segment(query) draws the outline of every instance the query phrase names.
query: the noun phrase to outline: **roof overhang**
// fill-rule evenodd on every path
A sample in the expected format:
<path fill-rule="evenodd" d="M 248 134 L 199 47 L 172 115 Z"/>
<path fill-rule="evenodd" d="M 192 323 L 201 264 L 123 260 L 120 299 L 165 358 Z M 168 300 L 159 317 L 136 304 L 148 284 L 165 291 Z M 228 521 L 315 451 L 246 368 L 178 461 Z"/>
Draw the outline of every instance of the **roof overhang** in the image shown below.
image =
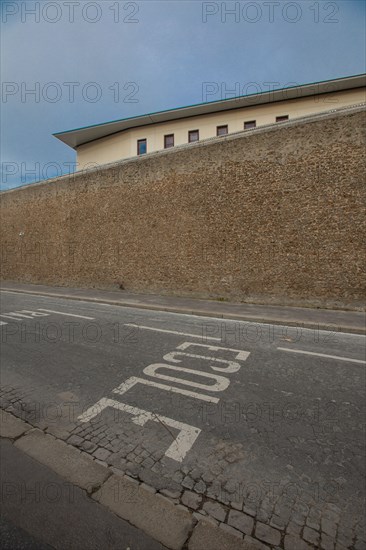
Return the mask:
<path fill-rule="evenodd" d="M 299 98 L 313 96 L 364 87 L 366 86 L 366 74 L 292 87 L 265 92 L 205 103 L 163 111 L 148 114 L 109 122 L 67 131 L 53 134 L 57 138 L 69 146 L 75 149 L 81 145 L 130 129 L 160 123 L 224 111 Z"/>

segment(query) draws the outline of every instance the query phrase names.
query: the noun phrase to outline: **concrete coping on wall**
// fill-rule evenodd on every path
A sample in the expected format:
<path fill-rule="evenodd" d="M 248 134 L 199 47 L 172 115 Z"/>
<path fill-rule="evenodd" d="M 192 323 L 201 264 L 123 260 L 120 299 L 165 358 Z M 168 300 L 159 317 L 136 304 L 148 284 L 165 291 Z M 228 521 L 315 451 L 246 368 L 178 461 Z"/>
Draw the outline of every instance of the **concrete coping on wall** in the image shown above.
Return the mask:
<path fill-rule="evenodd" d="M 245 137 L 250 139 L 252 136 L 260 134 L 305 124 L 313 123 L 321 120 L 335 118 L 361 112 L 366 110 L 366 103 L 359 104 L 331 110 L 322 113 L 314 114 L 289 120 L 281 123 L 276 122 L 251 129 L 243 130 L 218 137 L 216 136 L 202 140 L 193 143 L 189 143 L 162 150 L 149 153 L 146 155 L 136 156 L 100 165 L 94 167 L 49 179 L 27 184 L 10 189 L 1 191 L 0 195 L 10 193 L 21 190 L 52 184 L 73 178 L 73 179 L 81 177 L 87 174 L 91 174 L 128 164 L 145 162 L 155 158 L 167 155 L 174 155 L 186 150 L 195 148 L 204 147 L 225 141 L 231 141 Z"/>

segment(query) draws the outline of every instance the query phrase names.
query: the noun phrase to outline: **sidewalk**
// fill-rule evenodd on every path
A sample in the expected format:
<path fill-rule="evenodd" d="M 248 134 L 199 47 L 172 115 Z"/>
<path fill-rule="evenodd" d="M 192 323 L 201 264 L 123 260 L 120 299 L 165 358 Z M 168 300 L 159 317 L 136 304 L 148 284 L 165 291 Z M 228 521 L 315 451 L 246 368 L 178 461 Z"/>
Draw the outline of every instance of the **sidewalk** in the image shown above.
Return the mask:
<path fill-rule="evenodd" d="M 132 549 L 149 550 L 167 550 L 165 546 L 99 502 L 95 495 L 97 491 L 112 474 L 94 461 L 87 459 L 75 449 L 58 440 L 44 434 L 17 418 L 0 410 L 0 441 L 2 498 L 1 513 L 4 517 L 0 521 L 2 549 L 7 550 L 17 550 L 88 549 L 101 548 L 112 550 Z M 24 445 L 28 439 L 38 435 L 37 445 L 48 444 L 38 455 L 30 444 Z M 73 473 L 67 472 L 63 463 L 68 461 L 72 463 Z M 131 494 L 127 493 L 118 500 L 131 500 Z M 85 480 L 90 484 L 86 489 Z M 136 521 L 141 520 L 137 515 Z"/>
<path fill-rule="evenodd" d="M 264 323 L 277 325 L 298 326 L 305 328 L 360 334 L 366 334 L 366 314 L 362 312 L 322 309 L 317 309 L 283 306 L 244 304 L 161 295 L 133 293 L 126 291 L 121 291 L 59 287 L 3 281 L 1 285 L 1 290 L 53 297 L 102 303 L 118 306 L 164 311 L 168 312 L 259 323 Z"/>
<path fill-rule="evenodd" d="M 194 513 L 173 498 L 168 498 L 154 489 L 91 457 L 72 446 L 38 429 L 7 412 L 0 410 L 0 453 L 2 457 L 1 481 L 5 488 L 2 509 L 8 521 L 16 524 L 15 532 L 10 534 L 13 541 L 21 536 L 29 543 L 34 538 L 55 549 L 69 548 L 74 549 L 107 548 L 111 550 L 205 550 L 271 550 L 268 546 L 227 526 L 225 530 L 209 517 Z M 18 546 L 25 549 L 35 550 L 34 546 Z"/>

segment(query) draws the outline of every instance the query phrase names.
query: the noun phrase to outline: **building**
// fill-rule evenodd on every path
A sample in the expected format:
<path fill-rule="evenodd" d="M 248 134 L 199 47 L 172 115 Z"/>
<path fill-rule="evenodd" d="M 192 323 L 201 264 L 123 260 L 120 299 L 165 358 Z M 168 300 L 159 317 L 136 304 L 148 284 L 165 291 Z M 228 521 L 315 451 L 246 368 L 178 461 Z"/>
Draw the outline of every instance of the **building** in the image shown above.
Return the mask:
<path fill-rule="evenodd" d="M 261 126 L 282 123 L 295 119 L 366 103 L 366 74 L 282 89 L 168 110 L 76 129 L 54 134 L 53 135 L 77 151 L 77 166 L 80 170 L 166 149 L 238 132 L 252 131 Z"/>

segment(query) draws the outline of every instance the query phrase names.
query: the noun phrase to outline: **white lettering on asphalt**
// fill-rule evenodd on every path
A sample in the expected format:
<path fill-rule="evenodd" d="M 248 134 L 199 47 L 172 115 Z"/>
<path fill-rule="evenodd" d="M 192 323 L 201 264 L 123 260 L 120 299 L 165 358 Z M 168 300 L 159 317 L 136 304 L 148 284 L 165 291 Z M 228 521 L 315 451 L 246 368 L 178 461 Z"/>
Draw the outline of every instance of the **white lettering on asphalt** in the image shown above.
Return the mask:
<path fill-rule="evenodd" d="M 40 308 L 37 310 L 49 313 L 57 314 L 67 316 L 75 317 L 84 319 L 89 320 L 94 320 L 95 318 L 79 315 L 66 312 L 62 312 L 51 310 Z"/>
<path fill-rule="evenodd" d="M 22 319 L 23 318 L 31 319 L 34 317 L 27 315 L 25 315 L 21 313 L 17 312 L 9 312 L 10 315 L 15 317 L 18 318 Z"/>
<path fill-rule="evenodd" d="M 42 316 L 48 316 L 48 314 L 44 313 L 36 312 L 25 310 L 18 310 L 20 311 L 12 312 L 8 312 L 5 314 L 1 314 L 0 316 L 9 319 L 16 321 L 21 321 L 23 318 L 32 319 L 35 317 Z M 9 323 L 2 321 L 0 325 L 6 325 Z M 29 315 L 24 315 L 26 314 L 31 314 Z"/>
<path fill-rule="evenodd" d="M 330 355 L 319 353 L 301 350 L 295 349 L 286 348 L 278 347 L 277 350 L 295 353 L 297 353 L 315 356 L 326 358 L 339 360 L 341 361 L 352 362 L 362 364 L 366 364 L 366 360 L 362 360 L 344 357 L 340 356 Z"/>
<path fill-rule="evenodd" d="M 202 393 L 181 389 L 178 385 L 186 385 L 202 389 L 209 392 L 222 392 L 229 386 L 230 382 L 229 378 L 215 374 L 164 363 L 157 363 L 144 367 L 143 373 L 149 376 L 175 382 L 178 386 L 163 384 L 150 380 L 137 377 L 131 377 L 111 392 L 122 395 L 139 383 L 167 391 L 182 394 L 188 397 L 215 403 L 219 403 L 219 399 Z M 103 398 L 77 418 L 82 422 L 87 422 L 97 415 L 107 407 L 113 407 L 132 414 L 134 423 L 142 426 L 149 420 L 154 420 L 180 430 L 180 434 L 165 452 L 166 456 L 176 461 L 181 462 L 191 448 L 201 431 L 199 428 L 179 422 L 167 417 L 159 416 L 155 413 L 141 409 L 107 398 Z M 179 364 L 183 359 L 175 359 L 176 356 L 202 359 L 210 361 L 218 361 L 226 364 L 226 367 L 217 367 L 210 365 L 210 369 L 230 373 L 237 372 L 241 365 L 233 361 L 174 351 L 165 355 L 163 358 Z M 191 346 L 200 346 L 213 351 L 230 351 L 235 353 L 237 360 L 245 361 L 251 352 L 235 349 L 185 342 L 175 349 L 186 349 Z M 190 374 L 194 376 L 215 380 L 213 384 L 204 384 L 178 377 L 170 376 L 157 371 L 163 369 Z M 158 328 L 158 332 L 174 332 Z M 128 324 L 124 326 L 138 326 L 134 324 Z"/>
<path fill-rule="evenodd" d="M 40 317 L 49 316 L 49 314 L 47 313 L 43 313 L 38 311 L 22 310 L 21 310 L 16 312 L 17 313 L 24 314 L 22 313 L 30 314 L 31 316 L 30 318 L 36 317 Z"/>
<path fill-rule="evenodd" d="M 237 349 L 214 346 L 192 342 L 185 342 L 175 348 L 178 349 L 184 350 L 191 346 L 202 347 L 206 348 L 210 351 L 217 351 L 221 350 L 226 351 L 231 351 L 237 354 L 235 358 L 242 361 L 246 361 L 246 360 L 250 354 L 250 352 L 242 350 L 237 350 Z"/>
<path fill-rule="evenodd" d="M 17 321 L 21 321 L 21 318 L 14 317 L 6 314 L 1 314 L 0 316 L 5 318 Z M 6 322 L 5 324 L 7 324 Z"/>
<path fill-rule="evenodd" d="M 164 360 L 172 362 L 179 363 L 183 360 L 174 358 L 177 356 L 182 356 L 202 359 L 210 361 L 214 361 L 224 363 L 228 365 L 227 367 L 220 367 L 210 366 L 211 369 L 219 372 L 234 373 L 240 369 L 241 365 L 233 361 L 229 361 L 227 360 L 210 357 L 203 356 L 182 352 L 177 351 L 173 351 L 163 356 Z"/>
<path fill-rule="evenodd" d="M 222 376 L 181 367 L 169 365 L 164 363 L 148 365 L 143 371 L 146 374 L 161 379 L 175 382 L 180 384 L 187 385 L 209 391 L 223 391 L 230 385 L 230 380 Z M 159 369 L 172 370 L 178 372 L 183 372 L 192 374 L 195 376 L 204 377 L 216 380 L 216 383 L 209 385 L 203 384 L 190 380 L 186 380 L 182 378 L 178 378 L 155 372 Z"/>
<path fill-rule="evenodd" d="M 149 420 L 163 424 L 173 428 L 179 430 L 179 434 L 169 447 L 165 453 L 166 456 L 178 462 L 182 462 L 188 452 L 201 432 L 199 428 L 186 424 L 164 416 L 141 409 L 107 398 L 103 398 L 79 417 L 80 422 L 88 422 L 105 408 L 110 407 L 129 413 L 133 416 L 132 421 L 141 427 Z"/>
<path fill-rule="evenodd" d="M 135 377 L 131 377 L 115 389 L 114 388 L 113 393 L 122 394 L 126 393 L 129 389 L 138 383 L 144 384 L 151 387 L 154 387 L 175 393 L 179 393 L 186 396 L 191 397 L 208 402 L 214 403 L 218 403 L 219 399 L 218 398 L 195 392 L 172 386 L 141 378 Z"/>
<path fill-rule="evenodd" d="M 153 331 L 165 333 L 174 334 L 181 336 L 185 336 L 195 338 L 205 338 L 206 340 L 221 341 L 221 338 L 215 337 L 204 336 L 187 333 L 175 331 L 174 330 L 162 329 L 151 327 L 129 323 L 126 323 L 125 326 L 127 326 L 136 327 L 140 329 Z"/>

